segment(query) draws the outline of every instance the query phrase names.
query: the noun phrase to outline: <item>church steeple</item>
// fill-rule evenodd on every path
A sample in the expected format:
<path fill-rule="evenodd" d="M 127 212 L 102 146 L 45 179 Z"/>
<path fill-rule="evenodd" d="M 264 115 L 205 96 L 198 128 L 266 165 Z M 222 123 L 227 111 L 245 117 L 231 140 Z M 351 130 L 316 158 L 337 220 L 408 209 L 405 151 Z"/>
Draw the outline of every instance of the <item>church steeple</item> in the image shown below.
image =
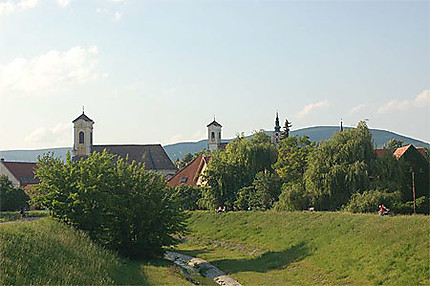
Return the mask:
<path fill-rule="evenodd" d="M 222 139 L 221 137 L 221 133 L 222 125 L 218 123 L 215 119 L 214 115 L 214 120 L 210 123 L 207 125 L 208 133 L 208 148 L 210 151 L 214 151 L 220 148 Z"/>
<path fill-rule="evenodd" d="M 279 123 L 279 121 L 278 110 L 276 113 L 275 124 L 274 131 L 272 139 L 272 143 L 277 144 L 279 143 L 280 139 L 281 127 Z"/>
<path fill-rule="evenodd" d="M 280 127 L 278 112 L 276 112 L 275 127 L 274 126 L 275 132 L 280 132 L 281 130 L 281 125 Z"/>
<path fill-rule="evenodd" d="M 91 153 L 92 149 L 93 141 L 93 129 L 94 121 L 85 114 L 83 108 L 82 114 L 72 121 L 74 125 L 74 143 L 72 151 L 72 158 L 83 156 L 87 156 Z"/>

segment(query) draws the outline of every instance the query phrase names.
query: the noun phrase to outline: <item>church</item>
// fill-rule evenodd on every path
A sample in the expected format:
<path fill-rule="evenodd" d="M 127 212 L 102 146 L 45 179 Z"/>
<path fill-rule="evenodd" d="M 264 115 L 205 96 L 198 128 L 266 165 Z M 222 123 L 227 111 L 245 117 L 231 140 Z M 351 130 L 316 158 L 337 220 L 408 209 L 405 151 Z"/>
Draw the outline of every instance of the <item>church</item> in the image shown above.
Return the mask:
<path fill-rule="evenodd" d="M 77 160 L 84 159 L 93 152 L 103 152 L 106 148 L 106 152 L 116 155 L 125 159 L 128 155 L 128 162 L 136 161 L 136 163 L 144 163 L 146 170 L 153 171 L 164 175 L 168 178 L 174 175 L 177 171 L 177 169 L 168 156 L 163 147 L 159 144 L 155 144 L 107 145 L 93 145 L 93 129 L 95 122 L 90 118 L 83 111 L 82 114 L 72 121 L 74 128 L 74 142 L 72 152 L 72 159 Z"/>

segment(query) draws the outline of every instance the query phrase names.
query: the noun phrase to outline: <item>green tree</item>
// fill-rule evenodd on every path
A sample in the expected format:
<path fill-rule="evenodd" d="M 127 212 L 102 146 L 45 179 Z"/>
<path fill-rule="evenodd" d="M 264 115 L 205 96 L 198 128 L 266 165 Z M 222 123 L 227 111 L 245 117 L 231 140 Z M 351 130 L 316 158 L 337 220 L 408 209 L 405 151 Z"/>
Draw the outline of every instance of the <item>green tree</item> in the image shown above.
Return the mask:
<path fill-rule="evenodd" d="M 278 199 L 280 191 L 280 181 L 276 174 L 267 170 L 262 172 L 257 173 L 253 182 L 251 186 L 245 187 L 239 190 L 237 199 L 235 202 L 235 207 L 240 210 L 247 210 L 248 208 L 260 210 L 267 210 L 271 208 Z"/>
<path fill-rule="evenodd" d="M 305 135 L 299 138 L 297 137 L 288 137 L 280 141 L 278 148 L 278 157 L 277 162 L 273 165 L 277 173 L 281 179 L 284 183 L 295 182 L 301 182 L 304 174 L 307 168 L 307 158 L 309 154 L 314 148 L 315 144 L 308 139 Z"/>
<path fill-rule="evenodd" d="M 192 154 L 190 153 L 186 153 L 188 154 L 185 154 L 183 158 L 179 161 L 178 166 L 181 170 L 183 168 L 194 159 Z"/>
<path fill-rule="evenodd" d="M 228 208 L 232 208 L 237 198 L 238 191 L 242 188 L 251 185 L 254 180 L 256 174 L 261 171 L 267 170 L 273 173 L 272 165 L 276 160 L 277 153 L 274 145 L 270 143 L 270 137 L 268 141 L 260 132 L 249 140 L 239 136 L 228 144 L 225 151 L 216 151 L 213 155 L 211 160 L 205 172 L 204 178 L 207 183 L 207 188 L 202 191 L 203 196 L 199 204 L 203 207 L 210 209 L 214 208 L 220 205 L 224 205 Z"/>
<path fill-rule="evenodd" d="M 284 183 L 282 186 L 282 190 L 278 200 L 275 205 L 275 210 L 280 211 L 288 211 L 303 210 L 308 208 L 309 206 L 310 197 L 309 196 L 305 189 L 304 182 L 300 181 L 296 181 L 288 183 Z"/>
<path fill-rule="evenodd" d="M 395 149 L 399 148 L 403 146 L 404 142 L 403 140 L 399 140 L 392 138 L 394 139 L 389 140 L 388 142 L 384 144 L 383 148 L 386 149 Z"/>
<path fill-rule="evenodd" d="M 368 189 L 369 185 L 369 181 L 370 167 L 375 159 L 375 155 L 373 150 L 372 137 L 366 123 L 363 121 L 358 124 L 357 128 L 337 133 L 329 140 L 320 144 L 314 151 L 310 153 L 308 161 L 309 165 L 304 175 L 305 187 L 310 197 L 310 202 L 319 209 L 326 210 L 336 210 L 349 201 L 351 194 Z"/>
<path fill-rule="evenodd" d="M 161 255 L 163 246 L 175 244 L 174 234 L 185 230 L 184 215 L 169 198 L 165 179 L 160 175 L 145 171 L 144 166 L 134 162 L 130 164 L 119 158 L 104 151 L 103 153 L 94 152 L 86 160 L 72 161 L 68 155 L 65 163 L 49 154 L 39 157 L 36 175 L 41 181 L 36 187 L 39 194 L 37 198 L 38 203 L 49 208 L 53 216 L 66 223 L 88 232 L 89 236 L 100 244 L 128 256 L 133 257 Z"/>
<path fill-rule="evenodd" d="M 195 188 L 191 186 L 183 184 L 171 188 L 169 193 L 171 200 L 175 202 L 179 207 L 182 210 L 194 210 L 198 209 L 198 203 L 197 205 L 198 200 L 202 197 L 201 192 L 198 188 Z"/>
<path fill-rule="evenodd" d="M 286 118 L 285 123 L 283 129 L 283 130 L 280 135 L 281 140 L 283 140 L 289 137 L 291 128 L 292 126 L 292 122 L 289 122 Z"/>
<path fill-rule="evenodd" d="M 28 207 L 29 196 L 20 188 L 16 188 L 12 186 L 12 183 L 6 175 L 0 175 L 0 211 L 13 211 L 18 210 L 22 207 Z"/>

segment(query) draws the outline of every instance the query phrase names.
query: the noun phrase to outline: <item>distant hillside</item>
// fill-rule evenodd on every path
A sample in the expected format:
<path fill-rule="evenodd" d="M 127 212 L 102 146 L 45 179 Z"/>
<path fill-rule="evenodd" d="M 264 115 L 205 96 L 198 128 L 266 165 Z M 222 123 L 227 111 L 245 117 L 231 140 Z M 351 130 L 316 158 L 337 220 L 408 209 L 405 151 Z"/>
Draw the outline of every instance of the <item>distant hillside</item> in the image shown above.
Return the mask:
<path fill-rule="evenodd" d="M 54 152 L 55 156 L 65 159 L 67 151 L 71 151 L 71 148 L 65 147 L 61 148 L 56 148 L 33 150 L 20 150 L 0 151 L 0 157 L 10 161 L 37 161 L 37 156 L 47 152 Z M 206 139 L 195 142 L 182 142 L 163 146 L 171 160 L 181 159 L 185 154 L 190 153 L 192 154 L 207 148 L 207 140 Z M 374 129 L 371 129 L 371 131 L 376 148 L 381 148 L 385 143 L 391 139 L 403 140 L 405 144 L 412 144 L 417 147 L 430 147 L 429 143 L 401 135 L 395 133 L 390 131 Z M 298 136 L 307 135 L 311 141 L 317 141 L 328 140 L 334 133 L 339 131 L 339 127 L 335 126 L 316 126 L 295 130 L 291 132 L 292 137 L 298 135 Z M 268 135 L 272 136 L 273 131 L 265 131 Z M 224 140 L 222 142 L 230 142 L 232 139 Z M 344 128 L 349 129 L 349 126 Z"/>
<path fill-rule="evenodd" d="M 67 147 L 61 147 L 59 148 L 40 149 L 34 150 L 16 150 L 4 151 L 0 151 L 0 157 L 5 159 L 7 161 L 17 161 L 32 162 L 36 162 L 38 156 L 48 152 L 53 152 L 55 156 L 60 158 L 65 161 L 67 152 L 70 151 L 71 153 L 71 148 Z"/>
<path fill-rule="evenodd" d="M 403 140 L 405 144 L 412 144 L 416 147 L 430 147 L 429 143 L 400 135 L 390 131 L 374 129 L 371 129 L 371 131 L 376 148 L 381 148 L 387 142 L 392 139 Z M 201 150 L 207 147 L 207 140 L 206 139 L 196 142 L 182 142 L 164 146 L 167 153 L 172 160 L 181 159 L 185 154 L 190 153 L 192 154 Z M 333 134 L 339 131 L 339 126 L 317 126 L 315 127 L 309 127 L 291 131 L 291 136 L 299 136 L 307 135 L 311 141 L 317 142 L 330 139 Z M 265 131 L 271 137 L 274 131 Z M 226 143 L 232 140 L 225 140 Z M 350 129 L 350 127 L 345 127 L 345 129 Z"/>

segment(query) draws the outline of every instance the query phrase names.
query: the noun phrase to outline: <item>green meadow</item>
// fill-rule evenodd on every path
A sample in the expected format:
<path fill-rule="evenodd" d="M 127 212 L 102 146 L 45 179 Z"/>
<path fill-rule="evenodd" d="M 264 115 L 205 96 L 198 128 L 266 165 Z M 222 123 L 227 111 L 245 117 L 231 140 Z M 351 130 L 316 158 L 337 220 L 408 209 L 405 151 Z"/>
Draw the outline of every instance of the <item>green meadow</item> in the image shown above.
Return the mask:
<path fill-rule="evenodd" d="M 130 260 L 122 258 L 110 251 L 106 250 L 95 244 L 84 233 L 73 229 L 48 218 L 44 218 L 36 221 L 19 222 L 0 224 L 0 263 L 1 267 L 0 280 L 0 285 L 27 285 L 31 284 L 42 285 L 50 284 L 97 285 L 117 284 L 124 285 L 190 285 L 180 270 L 168 261 L 162 259 L 156 260 Z"/>
<path fill-rule="evenodd" d="M 429 285 L 430 220 L 428 216 L 404 216 L 382 217 L 375 215 L 326 212 L 234 212 L 218 214 L 198 211 L 190 212 L 189 223 L 190 233 L 175 250 L 193 256 L 204 258 L 244 285 L 307 285 L 318 284 L 341 285 Z M 162 259 L 144 260 L 132 260 L 126 259 L 93 243 L 84 233 L 46 217 L 36 221 L 6 223 L 0 225 L 0 285 L 55 284 L 87 285 L 91 284 L 150 285 L 189 285 L 181 271 L 170 262 Z M 204 279 L 200 284 L 209 284 Z"/>
<path fill-rule="evenodd" d="M 176 248 L 180 252 L 206 259 L 244 285 L 299 285 L 322 284 L 341 285 L 345 284 L 356 285 L 429 285 L 429 243 L 429 224 L 430 220 L 428 216 L 404 216 L 382 217 L 370 214 L 355 214 L 336 212 L 234 212 L 226 213 L 192 212 L 189 219 L 190 235 Z"/>

